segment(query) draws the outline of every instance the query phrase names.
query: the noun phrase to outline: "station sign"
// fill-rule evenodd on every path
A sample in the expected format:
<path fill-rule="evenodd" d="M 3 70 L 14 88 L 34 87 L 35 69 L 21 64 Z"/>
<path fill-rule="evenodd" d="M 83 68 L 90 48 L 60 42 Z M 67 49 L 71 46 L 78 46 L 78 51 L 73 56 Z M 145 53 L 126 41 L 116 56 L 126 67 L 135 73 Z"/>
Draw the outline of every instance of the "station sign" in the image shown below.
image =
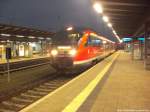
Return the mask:
<path fill-rule="evenodd" d="M 145 40 L 145 38 L 144 37 L 140 37 L 137 39 L 144 42 Z"/>
<path fill-rule="evenodd" d="M 145 38 L 143 37 L 126 37 L 122 39 L 124 43 L 125 41 L 125 43 L 128 42 L 135 41 L 139 41 L 144 42 L 145 40 Z"/>
<path fill-rule="evenodd" d="M 128 42 L 132 41 L 132 38 L 126 37 L 122 39 L 124 43 L 125 42 Z"/>

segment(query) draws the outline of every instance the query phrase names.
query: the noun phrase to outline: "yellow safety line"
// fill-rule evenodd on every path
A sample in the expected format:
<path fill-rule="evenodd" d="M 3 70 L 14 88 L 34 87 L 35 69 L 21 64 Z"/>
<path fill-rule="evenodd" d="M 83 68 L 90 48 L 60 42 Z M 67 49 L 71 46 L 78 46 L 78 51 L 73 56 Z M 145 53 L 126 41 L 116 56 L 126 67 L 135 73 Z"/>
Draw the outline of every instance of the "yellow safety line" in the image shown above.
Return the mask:
<path fill-rule="evenodd" d="M 91 81 L 85 89 L 77 96 L 71 101 L 73 102 L 69 102 L 71 103 L 62 111 L 65 112 L 76 112 L 83 103 L 91 93 L 100 81 L 102 78 L 106 73 L 109 69 L 118 56 L 119 54 L 118 52 L 114 57 L 106 66 L 103 70 L 103 71 L 100 72 L 95 79 Z"/>
<path fill-rule="evenodd" d="M 67 83 L 62 86 L 54 91 L 47 95 L 41 99 L 40 99 L 32 104 L 25 108 L 18 112 L 27 112 L 28 111 L 35 106 L 46 99 L 50 97 L 54 94 L 56 93 L 68 85 L 77 80 L 87 73 L 92 70 L 95 66 L 93 66 L 93 67 L 86 71 L 81 75 L 80 75 Z"/>
<path fill-rule="evenodd" d="M 69 85 L 75 81 L 77 81 L 77 80 L 85 75 L 87 74 L 85 73 L 87 73 L 96 67 L 94 66 L 92 67 L 86 71 L 81 74 L 83 75 L 80 75 L 70 81 L 57 89 L 44 97 L 40 99 L 32 104 L 18 112 L 26 112 L 41 102 L 50 97 L 54 94 L 56 93 L 65 87 Z"/>

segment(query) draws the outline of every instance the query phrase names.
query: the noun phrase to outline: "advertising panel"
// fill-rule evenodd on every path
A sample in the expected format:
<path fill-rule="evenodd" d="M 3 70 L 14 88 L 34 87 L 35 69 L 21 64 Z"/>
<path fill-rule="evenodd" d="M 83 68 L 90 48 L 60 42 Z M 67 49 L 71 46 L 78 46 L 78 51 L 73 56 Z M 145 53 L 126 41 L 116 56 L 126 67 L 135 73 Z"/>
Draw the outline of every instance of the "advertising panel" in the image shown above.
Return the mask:
<path fill-rule="evenodd" d="M 19 45 L 19 56 L 24 56 L 25 54 L 25 50 L 24 45 Z"/>

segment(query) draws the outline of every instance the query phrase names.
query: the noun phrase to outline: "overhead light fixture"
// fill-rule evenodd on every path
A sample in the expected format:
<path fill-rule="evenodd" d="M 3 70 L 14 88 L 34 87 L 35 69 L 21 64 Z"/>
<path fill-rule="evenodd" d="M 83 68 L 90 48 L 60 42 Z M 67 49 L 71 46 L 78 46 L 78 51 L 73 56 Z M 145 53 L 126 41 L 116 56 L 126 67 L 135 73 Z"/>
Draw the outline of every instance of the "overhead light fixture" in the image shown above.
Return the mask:
<path fill-rule="evenodd" d="M 36 37 L 32 36 L 28 36 L 28 38 L 34 39 Z"/>
<path fill-rule="evenodd" d="M 99 3 L 95 3 L 93 6 L 93 7 L 96 11 L 98 13 L 103 13 L 103 9 L 101 4 Z"/>
<path fill-rule="evenodd" d="M 117 34 L 115 30 L 113 28 L 113 32 L 115 36 L 118 40 L 121 44 L 122 42 L 122 41 L 118 35 Z"/>
<path fill-rule="evenodd" d="M 7 41 L 0 41 L 1 43 L 5 43 Z"/>
<path fill-rule="evenodd" d="M 119 41 L 121 44 L 123 42 L 117 34 L 116 33 L 116 37 Z"/>
<path fill-rule="evenodd" d="M 73 30 L 73 27 L 69 27 L 65 30 L 69 31 Z"/>
<path fill-rule="evenodd" d="M 123 43 L 123 40 L 120 39 L 120 43 Z"/>
<path fill-rule="evenodd" d="M 21 35 L 16 35 L 16 37 L 17 37 L 21 38 L 26 36 Z"/>
<path fill-rule="evenodd" d="M 115 30 L 114 29 L 113 32 L 116 36 L 117 34 Z"/>
<path fill-rule="evenodd" d="M 0 34 L 2 36 L 10 37 L 11 35 L 10 34 L 6 34 L 2 33 L 3 34 Z"/>
<path fill-rule="evenodd" d="M 36 47 L 36 43 L 32 42 L 34 43 L 30 43 L 30 44 L 32 47 Z"/>
<path fill-rule="evenodd" d="M 51 40 L 51 38 L 46 38 L 47 40 Z"/>
<path fill-rule="evenodd" d="M 37 37 L 42 40 L 45 38 L 43 37 Z"/>
<path fill-rule="evenodd" d="M 108 20 L 110 19 L 106 16 L 103 16 L 103 20 L 106 22 L 110 21 Z"/>
<path fill-rule="evenodd" d="M 112 24 L 110 23 L 106 24 L 108 25 L 108 27 L 112 28 Z"/>

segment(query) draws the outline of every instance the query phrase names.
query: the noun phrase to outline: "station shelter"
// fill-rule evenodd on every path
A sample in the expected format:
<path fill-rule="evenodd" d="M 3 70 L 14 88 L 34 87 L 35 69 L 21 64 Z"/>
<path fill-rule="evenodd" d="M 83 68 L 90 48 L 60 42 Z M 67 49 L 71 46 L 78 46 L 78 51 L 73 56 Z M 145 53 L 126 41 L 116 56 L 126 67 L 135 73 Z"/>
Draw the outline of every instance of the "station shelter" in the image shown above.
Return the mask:
<path fill-rule="evenodd" d="M 50 51 L 51 43 L 51 37 L 53 33 L 45 32 L 38 30 L 31 29 L 27 28 L 21 28 L 16 26 L 0 25 L 0 60 L 5 60 L 6 58 L 6 47 L 12 48 L 11 49 L 12 59 L 25 58 L 37 57 L 44 56 L 48 56 Z"/>
<path fill-rule="evenodd" d="M 144 55 L 144 45 L 145 39 L 142 35 L 141 37 L 127 37 L 123 38 L 124 50 L 124 51 L 132 53 L 131 54 L 131 58 L 134 60 L 142 60 L 144 57 L 143 53 Z"/>

